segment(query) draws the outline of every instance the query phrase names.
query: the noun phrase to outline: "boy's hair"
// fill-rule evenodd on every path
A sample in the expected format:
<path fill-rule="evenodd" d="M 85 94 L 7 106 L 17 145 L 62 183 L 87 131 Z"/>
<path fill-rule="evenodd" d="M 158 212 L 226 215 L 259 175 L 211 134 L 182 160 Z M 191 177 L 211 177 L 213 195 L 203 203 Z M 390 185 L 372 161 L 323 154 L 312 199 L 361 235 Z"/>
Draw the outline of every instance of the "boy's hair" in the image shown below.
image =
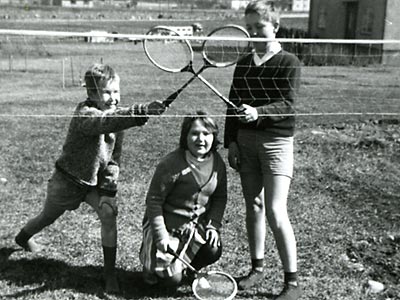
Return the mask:
<path fill-rule="evenodd" d="M 274 6 L 270 1 L 262 0 L 256 0 L 249 2 L 245 9 L 245 15 L 252 13 L 255 13 L 260 15 L 263 19 L 268 21 L 275 25 L 275 26 L 279 25 L 280 21 L 280 15 L 276 8 Z"/>
<path fill-rule="evenodd" d="M 209 116 L 207 112 L 201 111 L 197 111 L 195 115 L 191 116 L 185 117 L 182 123 L 180 139 L 179 144 L 180 148 L 187 150 L 188 148 L 187 141 L 187 137 L 191 128 L 193 123 L 197 120 L 202 121 L 205 127 L 213 134 L 214 138 L 210 151 L 216 151 L 218 146 L 220 143 L 218 139 L 218 135 L 219 131 L 218 127 L 214 120 Z"/>
<path fill-rule="evenodd" d="M 84 81 L 85 79 L 85 84 L 87 91 L 88 94 L 92 94 L 96 92 L 97 91 L 99 87 L 103 87 L 110 80 L 118 78 L 118 76 L 114 69 L 108 65 L 107 65 L 96 63 L 89 67 L 85 74 Z"/>

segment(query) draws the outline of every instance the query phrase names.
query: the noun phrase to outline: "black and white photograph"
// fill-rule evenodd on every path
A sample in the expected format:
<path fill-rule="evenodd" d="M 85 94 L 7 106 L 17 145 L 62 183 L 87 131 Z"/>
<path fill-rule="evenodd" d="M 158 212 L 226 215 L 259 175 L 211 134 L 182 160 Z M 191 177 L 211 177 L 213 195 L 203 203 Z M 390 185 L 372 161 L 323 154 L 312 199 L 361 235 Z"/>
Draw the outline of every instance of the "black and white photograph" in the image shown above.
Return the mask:
<path fill-rule="evenodd" d="M 171 300 L 175 299 L 224 300 L 400 300 L 400 0 L 0 0 L 0 299 L 9 300 Z"/>

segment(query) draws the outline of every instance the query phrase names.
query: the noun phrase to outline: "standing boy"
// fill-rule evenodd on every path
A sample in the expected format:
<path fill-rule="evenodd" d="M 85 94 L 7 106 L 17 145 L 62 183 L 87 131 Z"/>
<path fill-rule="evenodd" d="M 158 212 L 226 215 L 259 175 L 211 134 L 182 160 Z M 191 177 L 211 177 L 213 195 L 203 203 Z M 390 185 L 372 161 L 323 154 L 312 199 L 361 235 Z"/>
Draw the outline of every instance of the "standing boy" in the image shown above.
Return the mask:
<path fill-rule="evenodd" d="M 147 105 L 143 104 L 135 104 L 126 108 L 117 107 L 120 100 L 120 79 L 114 69 L 107 65 L 95 64 L 89 68 L 85 75 L 85 81 L 88 98 L 76 107 L 63 148 L 61 155 L 55 163 L 55 170 L 48 184 L 46 201 L 41 212 L 36 216 L 28 221 L 15 238 L 16 243 L 27 251 L 40 252 L 41 246 L 35 242 L 32 236 L 51 224 L 67 210 L 76 210 L 82 202 L 88 203 L 96 212 L 101 222 L 101 235 L 104 259 L 104 275 L 106 292 L 115 293 L 119 291 L 119 286 L 115 272 L 116 251 L 117 243 L 117 228 L 116 224 L 117 208 L 116 194 L 123 135 L 122 130 L 132 127 L 144 125 L 148 120 L 148 115 L 159 115 L 165 111 L 165 107 L 160 101 L 155 101 Z"/>
<path fill-rule="evenodd" d="M 229 148 L 228 160 L 231 167 L 239 171 L 246 205 L 246 223 L 252 268 L 249 274 L 239 282 L 239 288 L 248 289 L 264 280 L 264 258 L 266 227 L 266 218 L 274 236 L 284 271 L 284 287 L 277 300 L 297 300 L 301 294 L 297 279 L 297 255 L 296 240 L 287 210 L 287 199 L 293 171 L 293 138 L 295 126 L 294 103 L 300 80 L 300 62 L 296 56 L 285 51 L 275 39 L 279 26 L 279 16 L 267 1 L 250 1 L 245 10 L 246 27 L 251 37 L 266 39 L 253 42 L 253 51 L 238 62 L 234 75 L 229 99 L 241 107 L 239 113 L 229 108 L 225 126 L 225 147 Z"/>

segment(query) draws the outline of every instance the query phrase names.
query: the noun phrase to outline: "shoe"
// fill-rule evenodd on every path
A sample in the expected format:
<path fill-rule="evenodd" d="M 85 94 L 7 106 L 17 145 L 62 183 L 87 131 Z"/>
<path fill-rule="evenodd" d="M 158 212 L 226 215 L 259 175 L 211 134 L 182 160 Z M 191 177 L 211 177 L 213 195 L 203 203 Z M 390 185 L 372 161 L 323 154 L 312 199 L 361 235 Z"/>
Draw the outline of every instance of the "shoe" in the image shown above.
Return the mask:
<path fill-rule="evenodd" d="M 238 284 L 238 288 L 242 290 L 246 290 L 249 289 L 259 283 L 264 277 L 264 273 L 261 271 L 257 271 L 253 269 L 254 270 L 251 270 L 249 274 L 241 280 L 240 280 Z"/>
<path fill-rule="evenodd" d="M 109 274 L 104 277 L 105 283 L 105 292 L 109 294 L 118 294 L 120 291 L 119 285 L 117 277 L 115 273 L 111 274 Z"/>
<path fill-rule="evenodd" d="M 193 271 L 189 269 L 185 269 L 183 272 L 183 277 L 182 284 L 192 285 L 193 281 L 197 278 L 197 274 Z"/>
<path fill-rule="evenodd" d="M 142 276 L 144 283 L 150 286 L 153 286 L 157 284 L 158 282 L 158 278 L 155 274 L 150 272 L 145 269 L 143 269 Z"/>
<path fill-rule="evenodd" d="M 276 299 L 277 300 L 296 300 L 300 298 L 301 294 L 301 288 L 298 286 L 291 284 L 285 284 L 285 286 L 281 293 L 280 293 Z"/>
<path fill-rule="evenodd" d="M 26 251 L 30 252 L 35 253 L 42 251 L 45 247 L 44 246 L 37 243 L 35 241 L 32 237 L 28 240 L 23 239 L 19 233 L 15 238 L 15 242 Z"/>

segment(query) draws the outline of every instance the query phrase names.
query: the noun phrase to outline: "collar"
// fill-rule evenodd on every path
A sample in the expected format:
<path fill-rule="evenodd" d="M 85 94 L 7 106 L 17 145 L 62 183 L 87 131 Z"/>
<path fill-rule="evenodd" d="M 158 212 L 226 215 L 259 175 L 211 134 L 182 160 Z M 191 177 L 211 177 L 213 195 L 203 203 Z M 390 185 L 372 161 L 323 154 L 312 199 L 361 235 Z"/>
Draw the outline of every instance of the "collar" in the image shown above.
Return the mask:
<path fill-rule="evenodd" d="M 278 42 L 270 42 L 267 46 L 266 53 L 260 58 L 259 56 L 253 48 L 253 60 L 256 66 L 259 66 L 264 63 L 270 59 L 276 54 L 282 50 L 282 47 L 280 43 Z"/>

